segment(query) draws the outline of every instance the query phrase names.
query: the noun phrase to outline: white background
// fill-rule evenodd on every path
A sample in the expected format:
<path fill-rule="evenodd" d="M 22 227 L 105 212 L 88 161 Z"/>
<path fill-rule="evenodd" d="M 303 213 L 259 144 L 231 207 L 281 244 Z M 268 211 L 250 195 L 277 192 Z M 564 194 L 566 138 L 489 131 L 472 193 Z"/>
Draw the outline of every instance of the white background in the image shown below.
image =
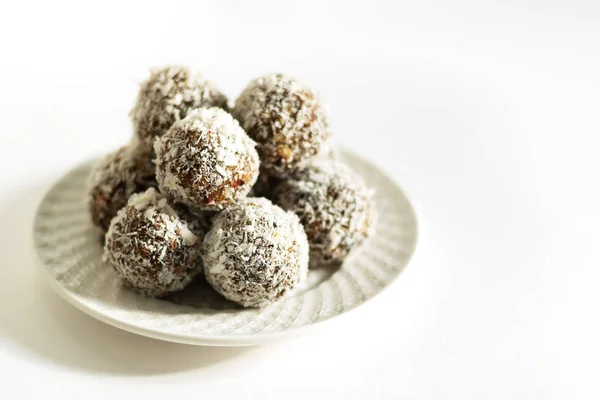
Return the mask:
<path fill-rule="evenodd" d="M 11 2 L 0 5 L 0 399 L 25 398 L 171 399 L 236 397 L 240 398 L 567 399 L 599 399 L 600 340 L 600 189 L 600 3 L 596 1 L 451 1 L 277 2 L 115 2 Z M 252 77 L 281 70 L 298 76 L 318 89 L 330 104 L 336 142 L 363 154 L 395 178 L 409 194 L 419 213 L 421 237 L 415 258 L 393 286 L 371 302 L 308 337 L 266 346 L 240 349 L 201 348 L 165 343 L 121 332 L 79 312 L 54 295 L 33 268 L 30 234 L 34 208 L 48 185 L 76 163 L 126 143 L 132 130 L 127 115 L 148 67 L 176 62 L 196 66 L 233 99 Z"/>

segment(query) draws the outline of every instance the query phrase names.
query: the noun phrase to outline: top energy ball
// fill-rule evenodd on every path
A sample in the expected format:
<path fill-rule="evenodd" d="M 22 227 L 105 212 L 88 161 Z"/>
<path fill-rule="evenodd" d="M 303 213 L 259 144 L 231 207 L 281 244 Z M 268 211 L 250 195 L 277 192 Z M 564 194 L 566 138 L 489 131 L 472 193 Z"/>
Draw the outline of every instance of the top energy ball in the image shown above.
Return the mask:
<path fill-rule="evenodd" d="M 324 143 L 329 136 L 326 107 L 317 94 L 310 88 L 293 78 L 280 74 L 261 77 L 251 82 L 236 101 L 233 113 L 249 136 L 257 142 L 257 149 L 261 158 L 261 166 L 271 174 L 281 177 L 303 167 L 316 155 L 321 151 Z"/>
<path fill-rule="evenodd" d="M 174 200 L 205 211 L 219 211 L 246 196 L 257 179 L 259 168 L 259 157 L 255 148 L 255 142 L 250 139 L 231 115 L 221 109 L 215 107 L 200 109 L 190 113 L 185 119 L 177 122 L 160 138 L 155 141 L 156 167 L 156 178 L 161 192 L 173 198 Z"/>
<path fill-rule="evenodd" d="M 173 123 L 186 117 L 191 110 L 202 107 L 210 107 L 214 106 L 223 108 L 227 107 L 227 99 L 211 82 L 207 80 L 197 71 L 180 66 L 168 66 L 166 67 L 152 69 L 149 79 L 142 83 L 140 89 L 136 103 L 130 114 L 133 124 L 135 133 L 146 148 L 151 149 L 155 138 L 161 136 L 171 127 Z"/>

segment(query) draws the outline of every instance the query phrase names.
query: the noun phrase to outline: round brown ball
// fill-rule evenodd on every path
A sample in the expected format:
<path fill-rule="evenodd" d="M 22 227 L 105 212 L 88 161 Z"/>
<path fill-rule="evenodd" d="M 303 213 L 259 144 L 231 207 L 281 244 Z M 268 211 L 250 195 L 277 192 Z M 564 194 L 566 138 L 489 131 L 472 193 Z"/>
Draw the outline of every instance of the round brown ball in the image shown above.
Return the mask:
<path fill-rule="evenodd" d="M 89 190 L 88 207 L 93 223 L 100 228 L 106 231 L 119 210 L 126 205 L 127 201 L 132 194 L 143 191 L 152 186 L 156 186 L 155 175 L 155 167 L 152 161 L 152 155 L 133 143 L 104 157 L 97 163 L 90 176 L 88 184 Z"/>
<path fill-rule="evenodd" d="M 134 132 L 148 149 L 152 148 L 155 138 L 161 136 L 171 127 L 173 123 L 186 117 L 190 111 L 202 107 L 227 107 L 227 99 L 211 82 L 204 78 L 202 74 L 195 70 L 181 66 L 168 66 L 152 69 L 149 78 L 142 83 L 135 106 L 130 113 L 134 128 Z"/>
<path fill-rule="evenodd" d="M 298 216 L 304 227 L 309 241 L 311 267 L 330 264 L 339 264 L 354 250 L 359 247 L 372 232 L 375 219 L 375 211 L 371 191 L 367 189 L 362 179 L 342 163 L 333 161 L 317 161 L 306 168 L 296 172 L 277 186 L 273 196 L 274 202 L 284 209 L 294 212 Z"/>
<path fill-rule="evenodd" d="M 215 290 L 228 299 L 246 307 L 263 307 L 280 299 L 299 285 L 307 277 L 308 261 L 308 245 L 306 235 L 297 217 L 292 213 L 285 211 L 263 198 L 246 198 L 218 214 L 213 220 L 213 226 L 207 234 L 203 243 L 204 272 L 207 280 Z"/>
<path fill-rule="evenodd" d="M 326 106 L 315 91 L 293 78 L 280 74 L 274 74 L 261 77 L 251 82 L 237 99 L 233 111 L 235 117 L 239 120 L 242 127 L 256 142 L 262 165 L 272 175 L 283 176 L 304 166 L 321 151 L 324 143 L 329 136 Z"/>
<path fill-rule="evenodd" d="M 121 209 L 112 221 L 106 236 L 104 252 L 104 261 L 109 263 L 128 286 L 145 295 L 152 297 L 161 297 L 183 289 L 202 269 L 200 250 L 206 227 L 203 221 L 182 208 L 172 204 L 154 189 L 150 188 L 146 192 L 132 195 L 125 207 Z"/>
<path fill-rule="evenodd" d="M 197 110 L 184 119 L 175 123 L 168 132 L 155 142 L 157 179 L 161 192 L 170 196 L 175 200 L 206 211 L 218 211 L 246 196 L 257 179 L 259 167 L 259 160 L 254 141 L 249 138 L 230 114 L 218 108 L 210 108 Z"/>

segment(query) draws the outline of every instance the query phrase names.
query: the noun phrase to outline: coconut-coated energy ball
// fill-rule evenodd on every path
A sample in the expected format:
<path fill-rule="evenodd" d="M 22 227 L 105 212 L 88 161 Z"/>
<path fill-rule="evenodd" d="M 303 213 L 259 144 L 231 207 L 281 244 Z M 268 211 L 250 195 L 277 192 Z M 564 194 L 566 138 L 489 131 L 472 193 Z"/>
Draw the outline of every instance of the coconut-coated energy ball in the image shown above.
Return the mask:
<path fill-rule="evenodd" d="M 367 188 L 361 178 L 342 163 L 334 161 L 324 161 L 320 160 L 301 170 L 281 182 L 274 191 L 273 201 L 284 209 L 294 212 L 302 222 L 308 238 L 310 249 L 310 266 L 341 263 L 350 252 L 360 246 L 372 232 L 375 219 L 375 211 L 371 193 Z"/>
<path fill-rule="evenodd" d="M 257 179 L 259 166 L 259 160 L 254 141 L 250 139 L 231 115 L 219 108 L 198 109 L 184 119 L 175 123 L 168 132 L 155 142 L 157 179 L 161 192 L 170 196 L 175 200 L 206 211 L 218 211 L 246 196 Z"/>
<path fill-rule="evenodd" d="M 104 261 L 109 263 L 126 284 L 141 293 L 151 297 L 160 297 L 181 290 L 198 274 L 202 272 L 201 245 L 206 228 L 204 224 L 184 209 L 169 203 L 167 198 L 158 193 L 153 187 L 144 192 L 132 195 L 127 204 L 112 221 L 106 236 L 104 251 Z"/>
<path fill-rule="evenodd" d="M 89 190 L 88 207 L 93 223 L 105 231 L 107 230 L 111 221 L 120 209 L 126 205 L 127 201 L 132 194 L 143 191 L 149 187 L 156 186 L 155 175 L 155 167 L 152 161 L 152 156 L 150 152 L 145 151 L 134 143 L 132 143 L 106 156 L 97 163 L 90 176 L 88 184 Z"/>
<path fill-rule="evenodd" d="M 195 70 L 181 66 L 167 66 L 165 67 L 152 69 L 149 78 L 141 84 L 140 89 L 136 103 L 130 114 L 133 124 L 135 133 L 146 147 L 151 149 L 155 138 L 161 136 L 170 128 L 173 123 L 186 117 L 191 110 L 202 107 L 227 107 L 227 98 L 209 81 L 204 78 L 202 74 Z"/>
<path fill-rule="evenodd" d="M 257 148 L 264 168 L 270 171 L 272 175 L 283 176 L 305 165 L 322 150 L 323 144 L 329 136 L 326 107 L 315 91 L 293 78 L 280 74 L 275 74 L 258 78 L 250 83 L 237 99 L 233 111 L 235 117 L 239 120 L 242 127 L 258 144 Z"/>
<path fill-rule="evenodd" d="M 269 200 L 262 198 L 246 198 L 224 210 L 213 219 L 213 226 L 206 235 L 202 248 L 205 275 L 207 280 L 215 290 L 228 299 L 246 307 L 263 307 L 278 300 L 295 288 L 306 278 L 308 266 L 308 245 L 306 235 L 297 217 L 292 213 L 286 212 L 274 205 Z"/>

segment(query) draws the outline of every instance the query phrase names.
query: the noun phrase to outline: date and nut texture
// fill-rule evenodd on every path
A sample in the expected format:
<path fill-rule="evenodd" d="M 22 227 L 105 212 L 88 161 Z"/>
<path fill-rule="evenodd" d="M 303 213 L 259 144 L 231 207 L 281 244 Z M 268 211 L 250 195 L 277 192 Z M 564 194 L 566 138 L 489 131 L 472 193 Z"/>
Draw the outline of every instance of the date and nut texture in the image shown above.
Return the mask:
<path fill-rule="evenodd" d="M 228 299 L 246 307 L 263 307 L 278 300 L 295 288 L 306 278 L 308 267 L 308 245 L 306 235 L 297 216 L 278 207 L 265 198 L 246 198 L 222 211 L 214 218 L 212 227 L 206 235 L 202 248 L 205 275 L 207 280 L 215 290 Z"/>
<path fill-rule="evenodd" d="M 181 206 L 170 204 L 167 198 L 158 193 L 153 187 L 144 192 L 132 195 L 125 207 L 121 209 L 111 223 L 105 239 L 104 261 L 109 263 L 128 286 L 147 296 L 161 297 L 183 289 L 198 274 L 202 272 L 201 245 L 207 227 L 204 221 Z"/>
<path fill-rule="evenodd" d="M 155 175 L 155 167 L 152 161 L 152 155 L 138 146 L 135 140 L 129 144 L 106 156 L 98 162 L 91 174 L 88 184 L 89 190 L 88 207 L 94 224 L 105 231 L 108 229 L 111 221 L 120 209 L 125 206 L 130 196 L 135 193 L 143 191 L 149 187 L 156 186 Z"/>
<path fill-rule="evenodd" d="M 195 70 L 181 66 L 167 66 L 151 70 L 150 77 L 142 83 L 135 106 L 130 113 L 135 133 L 147 149 L 151 149 L 155 138 L 161 136 L 176 122 L 186 117 L 191 110 L 203 107 L 218 107 L 227 108 L 227 99 L 211 82 L 204 78 L 202 74 Z"/>
<path fill-rule="evenodd" d="M 320 152 L 329 134 L 326 106 L 315 91 L 293 78 L 280 74 L 274 74 L 261 77 L 251 82 L 236 100 L 233 114 L 250 137 L 256 141 L 262 165 L 272 175 L 282 177 L 293 171 L 303 167 L 316 155 Z"/>
<path fill-rule="evenodd" d="M 219 211 L 246 196 L 257 179 L 259 168 L 259 160 L 254 141 L 250 139 L 231 115 L 219 108 L 210 108 L 196 110 L 182 120 L 175 123 L 166 134 L 155 141 L 157 179 L 161 192 L 172 197 L 177 201 L 193 206 L 205 211 Z"/>
<path fill-rule="evenodd" d="M 299 218 L 303 225 L 307 235 L 310 247 L 310 261 L 311 267 L 327 264 L 336 264 L 342 262 L 352 250 L 361 245 L 372 233 L 375 220 L 375 212 L 371 193 L 360 177 L 340 162 L 318 160 L 305 169 L 296 172 L 279 183 L 273 194 L 273 202 L 286 210 L 294 212 Z"/>

